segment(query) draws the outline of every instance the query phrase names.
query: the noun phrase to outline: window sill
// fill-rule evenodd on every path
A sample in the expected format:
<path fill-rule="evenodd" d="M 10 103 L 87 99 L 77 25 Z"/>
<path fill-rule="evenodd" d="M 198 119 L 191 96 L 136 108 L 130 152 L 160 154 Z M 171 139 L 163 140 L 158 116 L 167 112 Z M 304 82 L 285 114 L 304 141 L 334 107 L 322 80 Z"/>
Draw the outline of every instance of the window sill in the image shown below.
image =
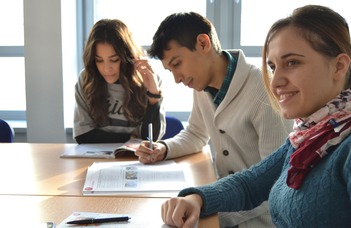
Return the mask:
<path fill-rule="evenodd" d="M 4 120 L 14 129 L 15 133 L 26 133 L 27 131 L 27 124 L 26 120 Z M 72 127 L 69 127 L 65 128 L 65 130 L 66 133 L 71 133 L 73 132 L 73 128 Z"/>
<path fill-rule="evenodd" d="M 20 133 L 26 133 L 27 129 L 27 122 L 24 120 L 5 120 L 14 130 L 17 134 L 17 132 Z"/>

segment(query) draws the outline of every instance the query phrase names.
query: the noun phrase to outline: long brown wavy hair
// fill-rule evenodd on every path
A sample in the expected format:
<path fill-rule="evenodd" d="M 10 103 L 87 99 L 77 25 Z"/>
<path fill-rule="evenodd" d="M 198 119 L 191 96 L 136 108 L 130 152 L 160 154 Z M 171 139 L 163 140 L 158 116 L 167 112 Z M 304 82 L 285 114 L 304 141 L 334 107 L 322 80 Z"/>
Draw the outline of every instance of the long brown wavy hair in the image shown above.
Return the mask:
<path fill-rule="evenodd" d="M 108 104 L 107 95 L 108 97 L 107 83 L 99 72 L 95 63 L 96 49 L 96 45 L 99 43 L 106 43 L 111 44 L 121 60 L 119 82 L 126 91 L 124 98 L 122 109 L 124 114 L 129 122 L 134 126 L 138 124 L 143 118 L 147 105 L 146 90 L 143 85 L 141 76 L 136 73 L 133 64 L 133 59 L 138 58 L 142 56 L 142 51 L 139 46 L 137 46 L 133 39 L 130 31 L 126 25 L 121 21 L 117 19 L 101 19 L 93 26 L 84 49 L 83 58 L 85 70 L 83 76 L 83 90 L 88 103 L 90 106 L 90 114 L 96 126 L 105 126 L 108 122 Z"/>

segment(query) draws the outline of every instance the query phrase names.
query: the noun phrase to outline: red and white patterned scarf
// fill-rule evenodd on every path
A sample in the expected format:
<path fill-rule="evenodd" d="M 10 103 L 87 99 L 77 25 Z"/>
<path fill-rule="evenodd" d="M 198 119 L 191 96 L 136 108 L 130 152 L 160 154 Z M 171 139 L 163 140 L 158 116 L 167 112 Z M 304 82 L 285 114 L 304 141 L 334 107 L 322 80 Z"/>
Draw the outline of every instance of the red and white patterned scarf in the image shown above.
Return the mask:
<path fill-rule="evenodd" d="M 323 107 L 304 120 L 296 118 L 293 129 L 294 131 L 289 134 L 289 138 L 292 145 L 296 150 L 290 157 L 290 164 L 291 166 L 288 171 L 287 181 L 287 185 L 292 188 L 297 189 L 300 187 L 304 178 L 315 165 L 317 165 L 320 160 L 328 154 L 328 148 L 338 144 L 351 133 L 351 90 L 349 89 L 341 92 L 336 98 L 329 102 Z"/>

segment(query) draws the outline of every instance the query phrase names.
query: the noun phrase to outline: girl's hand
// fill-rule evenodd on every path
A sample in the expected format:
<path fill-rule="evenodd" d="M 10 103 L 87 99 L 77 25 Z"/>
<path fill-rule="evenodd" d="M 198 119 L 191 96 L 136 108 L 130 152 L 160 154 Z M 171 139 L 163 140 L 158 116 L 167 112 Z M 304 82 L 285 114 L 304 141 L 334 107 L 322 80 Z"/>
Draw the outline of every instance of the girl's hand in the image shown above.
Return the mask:
<path fill-rule="evenodd" d="M 199 218 L 201 208 L 203 204 L 202 198 L 197 194 L 193 194 L 183 197 L 172 198 L 163 203 L 161 211 L 161 216 L 164 223 L 173 226 L 181 228 L 193 228 L 197 222 Z"/>
<path fill-rule="evenodd" d="M 149 92 L 153 94 L 158 94 L 160 93 L 158 85 L 157 78 L 149 63 L 147 59 L 134 59 L 134 65 L 135 69 L 141 76 L 143 80 L 144 85 Z"/>

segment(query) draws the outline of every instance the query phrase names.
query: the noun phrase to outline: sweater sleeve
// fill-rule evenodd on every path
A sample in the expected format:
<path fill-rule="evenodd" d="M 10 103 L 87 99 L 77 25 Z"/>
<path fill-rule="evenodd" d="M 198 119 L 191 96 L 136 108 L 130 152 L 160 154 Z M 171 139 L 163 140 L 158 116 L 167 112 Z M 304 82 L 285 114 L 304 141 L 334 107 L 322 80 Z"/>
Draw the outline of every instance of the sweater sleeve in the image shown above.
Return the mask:
<path fill-rule="evenodd" d="M 162 138 L 165 133 L 166 123 L 165 116 L 165 112 L 163 104 L 163 97 L 161 97 L 158 103 L 154 104 L 152 104 L 148 103 L 148 104 L 145 115 L 143 121 L 141 125 L 140 134 L 142 139 L 147 139 L 148 135 L 148 127 L 149 123 L 153 123 L 153 137 L 154 141 L 160 140 Z M 160 76 L 161 75 L 156 74 L 159 88 L 162 92 L 162 80 Z"/>
<path fill-rule="evenodd" d="M 166 159 L 170 159 L 202 151 L 203 147 L 209 142 L 210 137 L 209 133 L 206 128 L 204 116 L 203 116 L 199 107 L 201 101 L 197 98 L 197 93 L 206 93 L 204 92 L 198 92 L 194 90 L 193 94 L 194 98 L 193 103 L 193 107 L 188 120 L 188 126 L 174 137 L 169 139 L 162 141 L 167 145 L 168 151 Z"/>
<path fill-rule="evenodd" d="M 155 104 L 152 104 L 149 103 L 146 112 L 141 128 L 141 137 L 146 140 L 148 136 L 148 124 L 151 123 L 153 124 L 153 139 L 157 139 L 162 138 L 163 134 L 164 136 L 164 130 L 162 133 L 163 126 L 161 126 L 165 124 L 164 120 L 161 120 L 160 107 L 160 102 L 159 102 Z"/>
<path fill-rule="evenodd" d="M 344 161 L 345 161 L 343 167 L 342 165 L 343 173 L 343 174 L 345 182 L 349 196 L 349 199 L 351 199 L 351 173 L 350 169 L 351 165 L 351 153 L 347 153 L 347 155 Z M 347 147 L 343 149 L 345 150 L 343 151 L 351 151 L 350 145 L 349 143 L 343 146 Z M 349 137 L 351 137 L 350 135 Z M 351 200 L 350 201 L 351 203 Z"/>
<path fill-rule="evenodd" d="M 179 192 L 178 196 L 184 196 L 195 193 L 200 195 L 203 200 L 203 205 L 200 216 L 202 217 L 219 212 L 233 212 L 243 210 L 249 210 L 258 206 L 268 199 L 269 193 L 271 188 L 280 174 L 284 163 L 287 151 L 288 143 L 286 143 L 268 157 L 250 168 L 222 178 L 211 184 L 195 188 L 187 188 Z"/>

